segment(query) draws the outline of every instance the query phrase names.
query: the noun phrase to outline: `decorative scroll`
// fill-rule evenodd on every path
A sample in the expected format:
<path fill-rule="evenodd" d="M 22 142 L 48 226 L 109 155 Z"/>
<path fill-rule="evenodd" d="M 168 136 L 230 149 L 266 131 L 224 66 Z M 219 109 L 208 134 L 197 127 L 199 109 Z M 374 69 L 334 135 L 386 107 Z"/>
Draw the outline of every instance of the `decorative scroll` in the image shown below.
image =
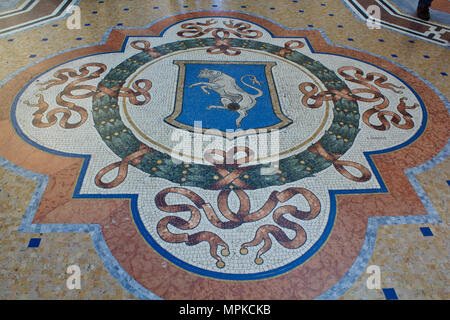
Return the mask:
<path fill-rule="evenodd" d="M 234 190 L 240 202 L 240 206 L 237 212 L 233 212 L 228 206 L 228 198 L 231 192 L 230 190 L 221 190 L 217 199 L 219 211 L 228 220 L 223 222 L 209 203 L 205 202 L 198 194 L 185 188 L 175 187 L 163 189 L 155 198 L 156 207 L 165 212 L 175 213 L 189 211 L 191 215 L 188 221 L 176 216 L 169 216 L 162 219 L 158 222 L 157 229 L 158 233 L 163 240 L 172 243 L 185 243 L 189 245 L 195 245 L 206 240 L 210 246 L 210 254 L 216 261 L 217 267 L 222 268 L 226 265 L 217 253 L 219 245 L 225 248 L 221 251 L 222 256 L 228 256 L 230 252 L 229 246 L 215 233 L 203 231 L 190 235 L 186 233 L 182 234 L 175 234 L 168 229 L 169 224 L 181 230 L 192 230 L 198 226 L 201 217 L 200 208 L 204 212 L 208 220 L 216 227 L 222 229 L 233 229 L 245 223 L 257 221 L 264 218 L 270 214 L 279 202 L 284 202 L 299 194 L 303 195 L 310 207 L 310 211 L 300 211 L 295 206 L 287 205 L 278 208 L 274 211 L 273 218 L 276 224 L 284 228 L 294 230 L 296 234 L 293 239 L 289 239 L 282 229 L 274 225 L 264 225 L 258 229 L 253 240 L 241 245 L 241 254 L 248 254 L 248 247 L 257 246 L 264 240 L 264 245 L 257 253 L 255 263 L 259 264 L 263 263 L 261 256 L 271 248 L 271 241 L 269 234 L 273 235 L 278 242 L 286 248 L 295 249 L 300 247 L 305 243 L 306 233 L 300 225 L 285 218 L 282 216 L 288 213 L 300 220 L 309 220 L 315 218 L 320 213 L 321 207 L 319 200 L 311 191 L 303 188 L 289 188 L 281 192 L 273 191 L 264 205 L 258 210 L 250 213 L 250 199 L 244 190 Z M 172 193 L 183 195 L 193 202 L 195 206 L 183 204 L 168 205 L 165 199 L 167 195 Z"/>
<path fill-rule="evenodd" d="M 241 53 L 240 49 L 235 48 L 230 45 L 230 35 L 233 35 L 239 38 L 257 39 L 262 36 L 262 32 L 256 30 L 252 30 L 250 24 L 241 22 L 235 24 L 232 19 L 227 22 L 223 22 L 223 25 L 228 28 L 212 26 L 217 24 L 217 21 L 213 19 L 209 19 L 204 23 L 200 22 L 194 23 L 187 23 L 180 25 L 184 30 L 178 32 L 177 35 L 184 38 L 197 38 L 205 35 L 209 33 L 213 36 L 216 42 L 214 46 L 207 49 L 207 52 L 211 54 L 223 54 L 231 56 L 235 56 Z"/>
<path fill-rule="evenodd" d="M 248 247 L 258 246 L 262 242 L 264 242 L 263 247 L 259 249 L 254 260 L 256 264 L 262 264 L 263 262 L 262 255 L 272 248 L 272 241 L 268 234 L 271 234 L 283 247 L 290 249 L 296 249 L 302 246 L 306 240 L 306 232 L 300 225 L 285 218 L 284 215 L 289 214 L 298 219 L 303 220 L 311 220 L 318 216 L 321 210 L 320 200 L 309 190 L 302 188 L 289 188 L 281 192 L 280 192 L 275 195 L 276 199 L 281 202 L 285 202 L 297 194 L 301 194 L 307 201 L 310 207 L 310 211 L 301 211 L 297 209 L 297 207 L 290 205 L 285 205 L 278 208 L 274 211 L 273 218 L 275 223 L 282 227 L 295 231 L 295 235 L 291 240 L 280 227 L 273 225 L 264 225 L 259 227 L 253 240 L 249 242 L 242 244 L 240 252 L 242 254 L 248 254 Z M 271 198 L 274 197 L 272 193 Z"/>
<path fill-rule="evenodd" d="M 100 83 L 98 87 L 99 93 L 98 91 L 93 101 L 105 95 L 108 95 L 116 99 L 119 97 L 123 97 L 128 98 L 130 103 L 134 105 L 143 105 L 147 103 L 152 99 L 148 91 L 151 89 L 152 85 L 151 81 L 146 79 L 138 79 L 131 85 L 135 91 L 129 88 L 123 88 L 122 85 L 119 85 L 109 88 L 101 84 Z M 144 96 L 144 100 L 138 100 L 137 97 Z M 143 87 L 139 86 L 143 83 Z"/>
<path fill-rule="evenodd" d="M 299 49 L 303 47 L 304 47 L 304 43 L 300 41 L 296 40 L 291 40 L 286 42 L 283 49 L 282 49 L 278 52 L 275 54 L 282 57 L 286 57 L 286 55 L 292 54 L 294 48 L 295 49 Z"/>
<path fill-rule="evenodd" d="M 223 178 L 214 185 L 210 187 L 210 189 L 217 190 L 221 189 L 226 186 L 232 184 L 242 189 L 250 189 L 239 177 L 242 173 L 246 171 L 246 168 L 238 168 L 239 165 L 245 163 L 249 162 L 253 157 L 254 152 L 247 147 L 234 147 L 227 152 L 220 150 L 215 149 L 207 150 L 204 156 L 205 160 L 215 165 L 214 168 L 218 174 Z M 240 158 L 236 158 L 235 155 L 239 152 L 244 152 L 247 156 Z M 215 154 L 221 157 L 220 161 L 214 158 Z M 233 169 L 230 173 L 229 169 Z"/>
<path fill-rule="evenodd" d="M 33 114 L 32 124 L 36 127 L 41 128 L 45 128 L 53 126 L 57 122 L 58 118 L 57 119 L 56 114 L 61 113 L 63 114 L 62 119 L 61 117 L 59 125 L 63 128 L 68 129 L 76 127 L 82 124 L 78 123 L 74 124 L 67 123 L 72 114 L 70 110 L 65 108 L 56 108 L 50 111 L 45 115 L 45 113 L 48 109 L 49 105 L 45 100 L 42 94 L 35 94 L 38 98 L 38 103 L 33 104 L 28 101 L 23 102 L 31 107 L 38 107 L 38 110 L 35 112 Z M 44 117 L 48 121 L 46 122 L 41 121 Z"/>
<path fill-rule="evenodd" d="M 178 32 L 177 35 L 184 38 L 197 38 L 207 34 L 211 32 L 227 32 L 228 34 L 232 34 L 240 38 L 245 38 L 256 39 L 262 37 L 262 32 L 255 30 L 250 30 L 251 26 L 249 23 L 245 23 L 241 22 L 234 24 L 233 20 L 229 20 L 228 22 L 222 22 L 228 29 L 220 27 L 211 27 L 209 26 L 217 24 L 217 20 L 209 19 L 205 22 L 187 23 L 180 25 L 184 30 Z M 205 29 L 204 27 L 210 27 Z"/>
<path fill-rule="evenodd" d="M 374 129 L 379 130 L 387 130 L 390 128 L 390 124 L 386 117 L 387 116 L 391 116 L 391 123 L 396 127 L 402 129 L 410 129 L 414 127 L 414 122 L 410 119 L 412 119 L 412 115 L 407 112 L 406 109 L 415 109 L 419 104 L 415 104 L 411 106 L 407 106 L 404 101 L 407 98 L 401 97 L 397 109 L 403 117 L 400 116 L 394 112 L 390 111 L 383 111 L 374 107 L 366 111 L 363 115 L 363 121 L 367 124 Z M 374 115 L 376 115 L 381 123 L 380 125 L 374 125 L 370 123 L 370 118 Z M 405 120 L 403 124 L 399 123 L 403 120 L 401 119 Z"/>
<path fill-rule="evenodd" d="M 217 254 L 218 246 L 223 246 L 224 248 L 221 252 L 223 256 L 227 256 L 229 253 L 229 247 L 219 236 L 211 232 L 203 231 L 190 235 L 186 233 L 182 234 L 175 234 L 169 231 L 168 226 L 169 224 L 179 229 L 186 230 L 190 230 L 196 228 L 200 222 L 201 214 L 199 210 L 207 206 L 210 208 L 209 204 L 206 204 L 202 198 L 195 193 L 185 188 L 167 188 L 162 191 L 156 196 L 155 201 L 158 208 L 163 211 L 172 213 L 179 212 L 189 211 L 191 215 L 188 221 L 176 216 L 169 216 L 162 219 L 158 222 L 157 227 L 158 233 L 163 240 L 172 243 L 185 243 L 190 246 L 195 245 L 203 241 L 207 241 L 210 246 L 210 255 L 217 260 L 216 264 L 218 268 L 223 268 L 225 264 L 220 256 Z M 168 205 L 165 199 L 166 195 L 170 193 L 175 193 L 183 195 L 192 201 L 195 205 L 195 206 L 183 204 Z"/>
<path fill-rule="evenodd" d="M 302 104 L 306 107 L 313 109 L 322 107 L 324 101 L 337 101 L 343 98 L 352 101 L 356 101 L 355 97 L 349 95 L 350 91 L 348 88 L 346 88 L 340 91 L 339 90 L 331 89 L 324 91 L 319 92 L 318 87 L 314 83 L 308 82 L 303 82 L 298 86 L 303 95 L 302 100 Z M 309 103 L 310 99 L 315 101 L 313 103 Z"/>
<path fill-rule="evenodd" d="M 144 144 L 141 144 L 139 150 L 129 155 L 120 161 L 111 164 L 107 166 L 98 172 L 95 178 L 95 182 L 98 187 L 105 188 L 109 189 L 117 186 L 122 183 L 125 179 L 127 175 L 128 171 L 128 167 L 130 163 L 135 166 L 139 165 L 141 161 L 143 156 L 148 153 L 155 151 Z M 116 178 L 109 182 L 103 182 L 102 179 L 104 175 L 115 169 L 115 168 L 119 168 Z"/>
<path fill-rule="evenodd" d="M 369 170 L 362 165 L 358 163 L 352 161 L 348 161 L 338 160 L 341 155 L 331 154 L 326 151 L 319 142 L 308 148 L 308 150 L 315 154 L 319 154 L 328 161 L 332 162 L 334 167 L 340 174 L 349 179 L 356 182 L 363 182 L 367 181 L 371 178 L 371 174 Z M 345 167 L 346 166 L 352 167 L 356 169 L 361 173 L 361 177 L 357 177 L 347 170 Z"/>
<path fill-rule="evenodd" d="M 138 40 L 132 42 L 131 45 L 134 49 L 142 51 L 148 54 L 153 58 L 155 59 L 159 57 L 163 56 L 163 54 L 156 51 L 155 50 L 155 49 L 150 47 L 150 42 L 149 42 L 145 40 Z M 144 46 L 140 46 L 141 43 Z"/>
<path fill-rule="evenodd" d="M 405 110 L 410 109 L 415 109 L 418 105 L 407 106 L 404 101 L 405 97 L 400 98 L 400 103 L 396 106 L 400 115 L 394 112 L 385 110 L 389 105 L 389 101 L 387 97 L 381 93 L 377 87 L 368 82 L 372 82 L 379 87 L 390 90 L 396 93 L 403 93 L 397 89 L 404 89 L 404 87 L 394 85 L 390 83 L 386 83 L 387 79 L 384 75 L 375 72 L 369 73 L 364 77 L 363 71 L 355 67 L 342 67 L 338 69 L 338 73 L 348 81 L 360 84 L 366 87 L 350 90 L 347 88 L 340 91 L 332 89 L 320 92 L 315 84 L 308 82 L 304 82 L 299 85 L 299 89 L 304 95 L 302 99 L 302 104 L 309 108 L 317 108 L 321 107 L 324 101 L 337 101 L 341 99 L 345 99 L 351 101 L 374 102 L 380 102 L 363 113 L 362 118 L 365 124 L 374 129 L 382 131 L 389 129 L 391 124 L 401 129 L 410 129 L 414 127 L 414 122 L 411 120 L 412 116 Z M 375 114 L 381 123 L 380 125 L 371 124 L 371 119 Z M 349 70 L 354 71 L 355 75 L 353 76 L 346 73 Z M 371 94 L 373 97 L 364 97 L 359 94 Z M 391 116 L 390 121 L 385 116 Z M 312 103 L 308 102 L 311 100 L 315 101 Z M 404 123 L 401 124 L 403 118 Z"/>
<path fill-rule="evenodd" d="M 67 85 L 64 88 L 56 97 L 57 104 L 62 107 L 51 110 L 48 114 L 44 116 L 49 106 L 42 95 L 38 94 L 39 100 L 37 104 L 33 104 L 28 101 L 24 101 L 26 105 L 40 108 L 33 114 L 34 116 L 32 123 L 35 127 L 44 128 L 49 127 L 55 124 L 57 120 L 56 114 L 62 113 L 63 115 L 59 123 L 62 128 L 69 129 L 78 127 L 85 123 L 88 118 L 88 114 L 85 108 L 79 106 L 72 102 L 66 100 L 65 98 L 74 99 L 85 99 L 94 96 L 97 88 L 95 86 L 80 84 L 80 83 L 97 78 L 107 69 L 106 65 L 99 63 L 90 63 L 82 65 L 79 69 L 79 74 L 76 70 L 67 68 L 58 70 L 54 74 L 55 78 L 39 85 L 46 86 L 39 89 L 45 91 L 51 87 L 64 84 L 71 78 L 76 78 Z M 69 123 L 69 120 L 72 115 L 72 111 L 78 113 L 80 117 L 80 121 L 73 123 Z M 88 92 L 81 94 L 73 94 L 77 90 L 83 90 Z M 89 71 L 88 67 L 97 67 L 93 72 Z M 41 122 L 44 117 L 49 122 Z"/>

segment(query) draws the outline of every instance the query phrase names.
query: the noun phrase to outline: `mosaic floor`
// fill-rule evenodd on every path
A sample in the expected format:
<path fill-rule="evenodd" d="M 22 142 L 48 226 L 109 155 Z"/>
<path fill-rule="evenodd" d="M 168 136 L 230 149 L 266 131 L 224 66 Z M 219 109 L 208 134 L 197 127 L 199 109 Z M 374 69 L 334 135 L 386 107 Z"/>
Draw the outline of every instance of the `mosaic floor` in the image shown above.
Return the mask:
<path fill-rule="evenodd" d="M 448 0 L 433 0 L 431 20 L 423 21 L 410 14 L 400 1 L 375 0 L 281 1 L 122 1 L 14 0 L 0 4 L 0 54 L 4 62 L 0 75 L 0 264 L 0 299 L 342 299 L 346 300 L 375 299 L 449 299 L 450 130 L 448 73 L 450 27 L 442 21 L 450 11 Z M 433 20 L 434 12 L 439 12 L 439 22 Z"/>

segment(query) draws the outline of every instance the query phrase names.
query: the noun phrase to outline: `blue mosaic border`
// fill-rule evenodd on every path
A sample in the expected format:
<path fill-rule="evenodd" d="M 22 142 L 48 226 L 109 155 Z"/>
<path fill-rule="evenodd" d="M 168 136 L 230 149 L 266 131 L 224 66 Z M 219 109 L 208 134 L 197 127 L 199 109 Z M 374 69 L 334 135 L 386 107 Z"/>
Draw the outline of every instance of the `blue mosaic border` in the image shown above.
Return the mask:
<path fill-rule="evenodd" d="M 41 180 L 32 199 L 19 231 L 26 232 L 91 232 L 92 238 L 96 249 L 108 269 L 124 287 L 137 297 L 143 299 L 154 299 L 158 297 L 146 289 L 141 286 L 126 273 L 112 256 L 108 249 L 99 229 L 98 225 L 31 225 L 31 221 L 46 185 L 46 180 Z M 370 257 L 376 238 L 376 230 L 378 225 L 385 224 L 436 222 L 441 222 L 436 212 L 435 220 L 430 220 L 434 209 L 429 200 L 425 204 L 430 213 L 430 215 L 409 217 L 378 217 L 376 226 L 369 222 L 368 231 L 363 248 L 358 258 L 366 253 L 370 251 L 369 257 Z M 347 274 L 332 288 L 318 298 L 322 299 L 326 298 L 331 299 L 338 297 L 348 290 L 349 274 L 355 273 L 359 275 L 364 271 L 364 259 L 357 259 Z M 289 30 L 318 30 L 328 44 L 335 46 L 326 36 L 322 30 L 309 28 L 287 28 L 276 22 L 266 18 L 244 12 L 227 10 L 230 12 L 237 12 L 262 18 Z M 53 56 L 80 48 L 80 47 L 61 51 L 34 62 L 11 75 L 0 83 L 0 87 L 19 73 L 33 65 L 49 58 Z M 101 42 L 82 47 L 87 47 L 104 44 L 110 33 L 113 29 L 144 29 L 159 21 L 167 18 L 168 16 L 163 18 L 156 20 L 145 26 L 140 28 L 135 28 L 129 27 L 121 28 L 109 27 Z M 435 88 L 425 80 L 413 72 L 395 62 L 391 61 L 393 63 L 412 73 L 426 83 L 439 95 L 449 109 L 448 101 Z M 10 168 L 14 173 L 18 167 L 7 162 L 0 164 L 6 168 Z M 430 161 L 425 164 L 419 166 L 417 170 L 428 170 Z M 417 181 L 411 181 L 416 191 L 420 192 L 421 188 Z M 448 152 L 443 156 L 433 158 L 434 162 L 440 162 L 447 156 Z M 368 53 L 374 56 L 378 56 L 363 50 L 360 50 L 345 46 L 338 46 Z M 30 177 L 36 179 L 36 176 L 43 176 L 35 173 L 31 173 Z M 24 169 L 25 178 L 31 172 Z M 420 221 L 415 222 L 408 218 L 420 219 Z M 380 181 L 381 189 L 385 189 L 384 184 Z M 423 197 L 420 199 L 427 199 L 422 189 Z M 367 192 L 373 193 L 376 190 L 367 190 Z M 369 154 L 365 154 L 370 163 Z M 329 196 L 333 199 L 332 190 Z M 308 42 L 307 42 L 312 52 L 314 52 Z M 381 192 L 386 192 L 386 190 L 378 190 Z M 381 56 L 381 59 L 389 60 Z M 424 115 L 426 112 L 423 105 Z M 170 16 L 180 15 L 179 13 Z M 356 192 L 361 193 L 361 189 Z M 356 279 L 351 281 L 351 285 Z M 269 34 L 273 35 L 268 29 Z M 87 161 L 83 162 L 86 166 Z M 380 175 L 376 174 L 378 179 Z M 366 248 L 372 248 L 371 251 Z M 410 139 L 407 143 L 411 143 Z M 395 218 L 403 218 L 399 220 Z M 169 26 L 161 34 L 166 30 Z"/>

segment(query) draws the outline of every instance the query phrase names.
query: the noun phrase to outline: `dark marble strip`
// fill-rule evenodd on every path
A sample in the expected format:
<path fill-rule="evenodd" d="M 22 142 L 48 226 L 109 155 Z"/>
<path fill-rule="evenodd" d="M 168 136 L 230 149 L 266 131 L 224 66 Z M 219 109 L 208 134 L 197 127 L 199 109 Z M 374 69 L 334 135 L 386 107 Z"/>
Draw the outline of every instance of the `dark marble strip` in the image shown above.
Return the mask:
<path fill-rule="evenodd" d="M 353 11 L 363 19 L 368 19 L 369 16 L 366 10 L 369 6 L 374 5 L 379 6 L 381 15 L 380 20 L 380 25 L 393 29 L 399 32 L 413 36 L 440 45 L 448 46 L 450 39 L 450 28 L 437 24 L 399 13 L 396 10 L 387 0 L 343 0 Z"/>
<path fill-rule="evenodd" d="M 49 1 L 40 1 L 33 9 L 28 12 L 17 15 L 4 19 L 0 19 L 0 36 L 21 30 L 50 20 L 54 18 L 65 14 L 68 7 L 76 1 L 72 0 L 51 0 Z M 57 13 L 54 11 L 58 9 Z"/>

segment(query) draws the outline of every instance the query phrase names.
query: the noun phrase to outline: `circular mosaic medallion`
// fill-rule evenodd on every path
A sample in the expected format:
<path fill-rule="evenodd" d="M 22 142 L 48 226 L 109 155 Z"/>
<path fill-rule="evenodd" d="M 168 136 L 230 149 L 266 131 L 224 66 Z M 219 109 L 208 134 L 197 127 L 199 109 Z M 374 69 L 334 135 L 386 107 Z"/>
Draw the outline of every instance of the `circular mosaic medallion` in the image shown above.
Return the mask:
<path fill-rule="evenodd" d="M 263 152 L 243 165 L 252 167 L 246 170 L 246 188 L 255 189 L 292 182 L 313 175 L 330 166 L 333 162 L 319 153 L 307 149 L 312 144 L 318 141 L 326 153 L 343 155 L 351 146 L 358 132 L 359 116 L 357 102 L 340 99 L 319 110 L 299 110 L 298 101 L 303 98 L 300 94 L 288 96 L 300 82 L 314 83 L 320 88 L 338 91 L 349 90 L 344 81 L 321 63 L 293 50 L 283 58 L 275 54 L 284 48 L 259 41 L 232 39 L 229 44 L 242 50 L 239 56 L 218 61 L 205 50 L 215 39 L 202 39 L 179 41 L 152 48 L 152 55 L 144 51 L 126 59 L 104 77 L 98 86 L 112 90 L 119 85 L 126 84 L 126 88 L 131 89 L 132 85 L 138 90 L 144 88 L 134 83 L 137 77 L 151 79 L 155 94 L 145 108 L 133 105 L 124 98 L 120 109 L 120 98 L 113 98 L 107 95 L 93 102 L 93 111 L 96 127 L 105 143 L 119 156 L 124 157 L 139 150 L 142 143 L 154 148 L 154 152 L 145 155 L 137 167 L 150 175 L 166 179 L 184 185 L 209 189 L 214 186 L 217 173 L 212 164 L 205 159 L 205 146 L 211 139 L 204 139 L 202 148 L 180 148 L 176 133 L 181 130 L 195 144 L 196 136 L 212 135 L 219 146 L 230 145 L 230 138 L 245 145 L 254 137 L 265 141 L 273 139 L 274 131 L 279 129 L 278 148 L 270 148 L 270 142 Z M 226 87 L 232 93 L 222 93 L 221 97 L 233 105 L 239 106 L 238 102 L 231 102 L 233 91 L 244 92 L 248 101 L 243 101 L 247 108 L 244 120 L 238 124 L 236 118 L 240 109 L 232 110 L 225 104 L 221 111 L 219 106 L 212 105 L 205 97 L 212 96 L 202 81 L 214 77 L 198 78 L 204 70 L 219 72 L 233 82 Z M 276 160 L 280 160 L 277 166 L 283 175 L 269 175 L 261 177 L 260 170 Z M 189 174 L 184 174 L 185 164 L 171 161 L 172 157 L 191 162 Z M 166 170 L 156 170 L 159 161 L 165 162 Z M 173 102 L 166 96 L 176 96 L 175 107 Z M 233 88 L 240 79 L 240 86 Z M 193 122 L 200 120 L 200 127 Z M 236 187 L 230 184 L 223 188 Z M 259 108 L 253 108 L 257 101 Z"/>

